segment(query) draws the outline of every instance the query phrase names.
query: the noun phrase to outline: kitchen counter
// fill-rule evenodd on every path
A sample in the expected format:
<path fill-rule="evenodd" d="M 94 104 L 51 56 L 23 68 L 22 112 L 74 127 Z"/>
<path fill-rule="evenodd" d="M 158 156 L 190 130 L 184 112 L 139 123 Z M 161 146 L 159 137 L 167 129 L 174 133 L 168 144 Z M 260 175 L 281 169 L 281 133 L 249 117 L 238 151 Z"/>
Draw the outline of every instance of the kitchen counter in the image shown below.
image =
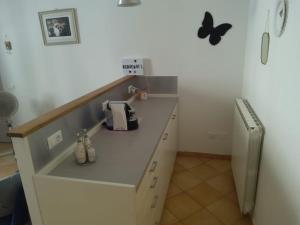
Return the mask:
<path fill-rule="evenodd" d="M 137 186 L 142 178 L 146 168 L 157 146 L 177 102 L 177 98 L 150 98 L 146 101 L 136 101 L 132 104 L 136 111 L 138 117 L 142 119 L 138 130 L 130 131 L 110 131 L 103 128 L 91 138 L 92 144 L 96 150 L 97 160 L 95 163 L 80 166 L 76 164 L 74 154 L 71 155 L 49 173 L 49 175 L 55 176 L 72 178 L 106 182 L 125 184 Z"/>

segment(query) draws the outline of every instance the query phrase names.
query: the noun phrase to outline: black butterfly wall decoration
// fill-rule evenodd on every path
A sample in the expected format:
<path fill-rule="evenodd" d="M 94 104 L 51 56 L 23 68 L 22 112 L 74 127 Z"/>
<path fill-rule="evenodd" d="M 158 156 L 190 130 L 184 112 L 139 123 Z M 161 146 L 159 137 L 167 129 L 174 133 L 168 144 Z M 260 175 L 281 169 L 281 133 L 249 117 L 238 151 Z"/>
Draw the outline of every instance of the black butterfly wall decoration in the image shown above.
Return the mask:
<path fill-rule="evenodd" d="M 228 23 L 221 24 L 215 27 L 214 26 L 213 18 L 210 12 L 205 12 L 205 16 L 201 26 L 198 31 L 198 37 L 202 39 L 203 39 L 210 35 L 209 40 L 209 41 L 211 44 L 212 45 L 216 45 L 221 41 L 221 37 L 225 35 L 226 34 L 228 30 L 232 28 L 232 25 Z"/>

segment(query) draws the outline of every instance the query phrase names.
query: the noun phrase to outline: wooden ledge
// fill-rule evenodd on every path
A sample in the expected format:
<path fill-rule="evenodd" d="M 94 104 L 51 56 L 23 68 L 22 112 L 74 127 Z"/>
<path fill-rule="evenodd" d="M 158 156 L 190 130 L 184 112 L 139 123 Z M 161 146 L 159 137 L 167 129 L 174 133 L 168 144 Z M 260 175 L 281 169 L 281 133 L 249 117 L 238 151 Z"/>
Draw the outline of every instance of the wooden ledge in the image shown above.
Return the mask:
<path fill-rule="evenodd" d="M 25 137 L 37 130 L 45 126 L 55 120 L 80 107 L 86 104 L 92 100 L 114 88 L 125 82 L 134 78 L 136 76 L 128 75 L 117 80 L 98 89 L 70 102 L 52 110 L 42 115 L 37 118 L 30 121 L 13 129 L 9 131 L 7 135 L 10 137 Z"/>

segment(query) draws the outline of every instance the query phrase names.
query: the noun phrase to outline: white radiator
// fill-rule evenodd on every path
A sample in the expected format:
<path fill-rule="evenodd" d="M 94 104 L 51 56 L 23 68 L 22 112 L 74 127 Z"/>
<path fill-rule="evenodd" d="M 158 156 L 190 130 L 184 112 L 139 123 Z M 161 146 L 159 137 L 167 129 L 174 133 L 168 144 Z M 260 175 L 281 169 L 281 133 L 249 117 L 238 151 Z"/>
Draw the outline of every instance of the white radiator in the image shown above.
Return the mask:
<path fill-rule="evenodd" d="M 248 102 L 243 99 L 236 99 L 235 105 L 234 120 L 233 138 L 232 159 L 232 167 L 233 173 L 240 209 L 243 214 L 247 214 L 251 212 L 254 207 L 258 174 L 260 159 L 260 155 L 262 142 L 264 131 L 263 127 L 261 123 Z"/>

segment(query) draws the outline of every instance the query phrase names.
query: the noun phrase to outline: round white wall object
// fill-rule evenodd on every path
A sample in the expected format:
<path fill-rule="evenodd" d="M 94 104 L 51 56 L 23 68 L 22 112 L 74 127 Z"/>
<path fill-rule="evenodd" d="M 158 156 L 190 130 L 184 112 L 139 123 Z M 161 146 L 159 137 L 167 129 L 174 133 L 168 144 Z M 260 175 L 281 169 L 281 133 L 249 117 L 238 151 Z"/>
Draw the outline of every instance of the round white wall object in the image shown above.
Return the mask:
<path fill-rule="evenodd" d="M 276 36 L 279 37 L 283 34 L 286 22 L 287 14 L 287 8 L 286 1 L 284 0 L 280 0 L 277 5 L 275 13 L 274 31 Z"/>

